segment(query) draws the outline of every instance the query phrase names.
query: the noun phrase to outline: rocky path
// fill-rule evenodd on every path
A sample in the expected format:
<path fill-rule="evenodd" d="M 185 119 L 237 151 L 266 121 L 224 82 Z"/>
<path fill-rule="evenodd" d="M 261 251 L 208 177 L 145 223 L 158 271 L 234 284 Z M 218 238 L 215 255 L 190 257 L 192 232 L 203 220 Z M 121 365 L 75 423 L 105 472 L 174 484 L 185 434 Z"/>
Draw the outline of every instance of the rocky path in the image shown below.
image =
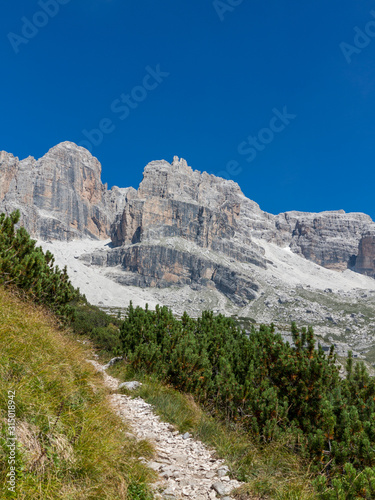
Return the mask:
<path fill-rule="evenodd" d="M 133 398 L 120 394 L 112 394 L 110 397 L 111 405 L 120 416 L 131 425 L 133 432 L 138 439 L 146 439 L 154 443 L 157 456 L 146 464 L 159 473 L 159 480 L 154 484 L 155 498 L 174 500 L 204 500 L 220 498 L 224 500 L 231 500 L 230 492 L 242 484 L 238 481 L 230 479 L 228 475 L 229 469 L 224 465 L 224 461 L 216 459 L 212 451 L 199 441 L 192 439 L 188 433 L 182 435 L 169 424 L 161 421 L 159 417 L 154 414 L 152 406 L 140 398 Z M 105 367 L 94 361 L 90 360 L 96 369 L 103 373 L 105 383 L 111 390 L 118 390 L 119 380 L 108 375 L 105 371 Z"/>

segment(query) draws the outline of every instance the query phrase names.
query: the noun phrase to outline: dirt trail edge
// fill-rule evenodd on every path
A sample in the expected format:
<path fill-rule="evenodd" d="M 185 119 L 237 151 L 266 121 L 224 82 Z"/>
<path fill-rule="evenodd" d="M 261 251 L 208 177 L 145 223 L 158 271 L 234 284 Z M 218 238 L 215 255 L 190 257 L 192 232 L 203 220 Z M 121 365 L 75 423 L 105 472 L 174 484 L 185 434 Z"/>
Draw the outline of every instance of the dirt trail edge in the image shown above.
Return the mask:
<path fill-rule="evenodd" d="M 120 394 L 113 394 L 108 397 L 112 407 L 121 418 L 130 424 L 136 437 L 140 439 L 146 439 L 154 443 L 157 456 L 145 464 L 159 473 L 160 479 L 153 485 L 155 498 L 174 500 L 204 500 L 220 498 L 224 500 L 231 500 L 230 492 L 241 485 L 239 481 L 228 478 L 229 469 L 224 464 L 224 460 L 219 460 L 215 458 L 213 453 L 202 442 L 192 439 L 187 433 L 183 435 L 173 429 L 171 425 L 162 421 L 153 411 L 153 407 L 140 398 L 133 398 Z M 99 371 L 103 373 L 105 385 L 112 390 L 117 391 L 120 381 L 105 372 L 105 367 L 93 360 L 87 360 Z"/>

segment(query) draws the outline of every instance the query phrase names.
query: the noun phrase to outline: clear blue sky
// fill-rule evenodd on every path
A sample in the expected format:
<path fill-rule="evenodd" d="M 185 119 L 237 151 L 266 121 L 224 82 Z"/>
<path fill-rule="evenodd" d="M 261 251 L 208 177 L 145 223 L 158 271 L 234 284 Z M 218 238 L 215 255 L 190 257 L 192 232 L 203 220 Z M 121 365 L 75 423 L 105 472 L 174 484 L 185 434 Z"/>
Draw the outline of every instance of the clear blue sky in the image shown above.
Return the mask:
<path fill-rule="evenodd" d="M 54 0 L 46 8 L 50 14 L 40 14 L 42 7 L 36 0 L 13 0 L 4 3 L 0 20 L 1 94 L 0 148 L 22 158 L 31 155 L 39 158 L 51 147 L 66 140 L 78 143 L 86 139 L 82 130 L 90 131 L 101 125 L 106 132 L 92 151 L 103 165 L 103 181 L 111 185 L 138 187 L 144 166 L 150 161 L 163 158 L 170 161 L 174 155 L 184 157 L 193 168 L 218 174 L 224 172 L 239 184 L 246 195 L 259 203 L 262 209 L 274 213 L 289 210 L 317 211 L 336 209 L 366 212 L 374 218 L 375 148 L 375 19 L 370 12 L 375 6 L 372 1 L 334 0 L 297 1 L 293 0 L 214 0 L 162 0 L 61 0 L 57 14 Z M 355 27 L 369 32 L 371 36 L 356 35 Z M 285 106 L 290 118 L 278 119 Z M 355 52 L 346 45 L 346 57 L 341 42 L 353 45 Z M 144 78 L 159 69 L 162 75 Z"/>

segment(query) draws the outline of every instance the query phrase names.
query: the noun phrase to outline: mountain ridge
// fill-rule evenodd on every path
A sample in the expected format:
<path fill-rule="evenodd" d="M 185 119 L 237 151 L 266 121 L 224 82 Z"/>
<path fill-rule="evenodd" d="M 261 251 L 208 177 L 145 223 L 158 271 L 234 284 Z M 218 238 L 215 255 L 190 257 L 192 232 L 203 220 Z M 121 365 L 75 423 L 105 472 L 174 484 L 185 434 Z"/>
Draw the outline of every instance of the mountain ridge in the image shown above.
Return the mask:
<path fill-rule="evenodd" d="M 254 237 L 283 246 L 288 246 L 296 253 L 324 267 L 341 270 L 347 268 L 375 277 L 375 225 L 370 216 L 360 213 L 346 213 L 342 210 L 315 213 L 291 211 L 275 215 L 262 211 L 257 203 L 245 197 L 237 183 L 194 170 L 182 159 L 174 157 L 172 164 L 164 160 L 150 162 L 145 168 L 142 181 L 138 189 L 113 186 L 110 190 L 101 180 L 101 163 L 85 149 L 70 142 L 63 142 L 52 148 L 41 158 L 37 160 L 31 156 L 21 161 L 10 153 L 0 152 L 0 208 L 8 213 L 16 208 L 20 209 L 22 222 L 32 235 L 43 240 L 68 240 L 82 238 L 104 239 L 111 237 L 114 246 L 122 246 L 164 236 L 177 236 L 183 232 L 183 237 L 195 240 L 198 245 L 229 254 L 234 253 L 236 260 L 259 260 L 262 266 L 261 250 L 253 241 Z M 248 247 L 252 255 L 245 257 L 244 246 Z M 359 265 L 355 261 L 360 254 Z M 137 224 L 142 218 L 142 225 Z"/>

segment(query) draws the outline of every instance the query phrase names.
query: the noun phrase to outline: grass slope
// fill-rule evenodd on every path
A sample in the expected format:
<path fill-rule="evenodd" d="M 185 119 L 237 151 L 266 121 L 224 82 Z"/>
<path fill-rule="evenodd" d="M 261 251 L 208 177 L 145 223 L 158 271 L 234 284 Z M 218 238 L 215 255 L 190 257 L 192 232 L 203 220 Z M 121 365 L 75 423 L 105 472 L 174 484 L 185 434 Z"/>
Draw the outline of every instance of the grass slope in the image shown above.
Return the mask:
<path fill-rule="evenodd" d="M 90 499 L 133 499 L 144 500 L 152 498 L 147 492 L 147 484 L 152 478 L 152 473 L 138 458 L 152 456 L 152 449 L 146 441 L 137 442 L 128 436 L 126 426 L 110 409 L 106 401 L 107 392 L 100 377 L 88 363 L 83 362 L 88 352 L 65 332 L 56 327 L 52 316 L 43 309 L 22 301 L 0 287 L 0 468 L 0 498 L 69 500 Z M 17 435 L 15 493 L 9 491 L 7 482 L 9 470 L 8 396 L 8 391 L 14 391 Z"/>

